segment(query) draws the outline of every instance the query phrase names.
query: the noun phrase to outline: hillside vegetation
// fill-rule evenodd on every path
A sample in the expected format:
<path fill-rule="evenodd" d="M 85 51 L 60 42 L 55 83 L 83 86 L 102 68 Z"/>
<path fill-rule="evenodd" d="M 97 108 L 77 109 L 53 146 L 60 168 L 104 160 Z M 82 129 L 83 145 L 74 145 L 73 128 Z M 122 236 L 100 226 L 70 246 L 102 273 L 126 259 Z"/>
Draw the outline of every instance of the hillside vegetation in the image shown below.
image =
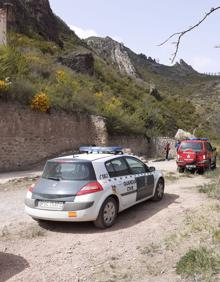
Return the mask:
<path fill-rule="evenodd" d="M 206 100 L 200 95 L 205 86 L 212 90 L 212 97 L 216 101 L 213 83 L 219 79 L 197 74 L 194 70 L 187 73 L 177 66 L 168 67 L 152 62 L 141 55 L 137 55 L 128 49 L 126 49 L 138 75 L 134 76 L 124 73 L 118 69 L 117 65 L 112 63 L 110 57 L 104 58 L 99 51 L 80 39 L 59 19 L 50 10 L 46 14 L 45 9 L 50 9 L 47 0 L 41 2 L 44 8 L 42 14 L 49 19 L 44 24 L 56 22 L 56 32 L 51 36 L 49 27 L 42 33 L 42 27 L 36 22 L 38 17 L 28 18 L 29 29 L 21 20 L 11 22 L 8 37 L 8 46 L 0 48 L 0 101 L 12 101 L 22 103 L 33 109 L 48 113 L 55 109 L 62 109 L 66 111 L 81 111 L 106 117 L 108 131 L 112 134 L 138 134 L 150 137 L 160 135 L 173 135 L 179 127 L 191 132 L 198 127 L 197 136 L 202 135 L 208 130 L 209 137 L 218 138 L 216 127 L 210 127 L 209 123 L 202 124 L 207 117 L 203 114 L 208 112 L 208 107 L 202 108 Z M 16 8 L 23 9 L 27 15 L 28 9 L 35 12 L 35 6 L 31 6 L 32 1 L 27 2 L 29 6 L 24 5 L 25 0 L 13 1 L 15 16 Z M 214 110 L 218 110 L 218 101 L 217 106 Z"/>

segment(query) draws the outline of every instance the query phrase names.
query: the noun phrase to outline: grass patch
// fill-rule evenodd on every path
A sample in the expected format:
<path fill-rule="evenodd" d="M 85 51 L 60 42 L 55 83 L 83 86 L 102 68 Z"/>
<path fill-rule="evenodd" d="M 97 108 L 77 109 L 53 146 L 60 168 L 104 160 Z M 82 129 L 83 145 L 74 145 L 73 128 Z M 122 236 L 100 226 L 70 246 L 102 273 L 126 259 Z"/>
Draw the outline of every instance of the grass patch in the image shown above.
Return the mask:
<path fill-rule="evenodd" d="M 220 259 L 220 258 L 213 254 L 213 252 L 202 247 L 202 248 L 191 250 L 186 253 L 179 261 L 176 266 L 176 273 L 184 277 L 194 277 L 200 275 L 203 277 L 211 276 L 217 272 L 219 271 Z"/>
<path fill-rule="evenodd" d="M 204 175 L 206 178 L 212 178 L 217 179 L 219 177 L 220 173 L 220 168 L 216 168 L 216 169 L 206 171 Z"/>
<path fill-rule="evenodd" d="M 220 228 L 217 228 L 219 229 L 214 230 L 213 235 L 213 241 L 218 244 L 220 243 Z"/>
<path fill-rule="evenodd" d="M 20 237 L 26 239 L 32 239 L 37 237 L 41 237 L 45 236 L 46 232 L 46 231 L 39 226 L 38 225 L 34 225 L 29 228 L 27 228 L 23 230 L 19 233 Z"/>
<path fill-rule="evenodd" d="M 199 192 L 207 194 L 209 197 L 217 199 L 220 199 L 220 185 L 219 181 L 217 181 L 209 184 L 205 184 L 199 188 Z"/>
<path fill-rule="evenodd" d="M 159 245 L 152 243 L 151 244 L 141 249 L 140 248 L 140 253 L 143 255 L 148 255 L 152 257 L 155 254 L 159 252 L 160 252 L 161 248 Z"/>
<path fill-rule="evenodd" d="M 179 178 L 175 173 L 171 172 L 170 172 L 168 173 L 167 173 L 165 177 L 167 179 L 165 180 L 171 181 L 175 181 L 179 179 Z"/>
<path fill-rule="evenodd" d="M 37 225 L 30 225 L 32 226 L 28 226 L 19 231 L 17 231 L 13 228 L 9 228 L 11 229 L 9 230 L 8 226 L 4 226 L 2 230 L 0 232 L 0 238 L 3 240 L 7 240 L 5 241 L 11 240 L 24 239 L 31 239 L 39 237 L 42 237 L 46 235 L 46 230 Z"/>

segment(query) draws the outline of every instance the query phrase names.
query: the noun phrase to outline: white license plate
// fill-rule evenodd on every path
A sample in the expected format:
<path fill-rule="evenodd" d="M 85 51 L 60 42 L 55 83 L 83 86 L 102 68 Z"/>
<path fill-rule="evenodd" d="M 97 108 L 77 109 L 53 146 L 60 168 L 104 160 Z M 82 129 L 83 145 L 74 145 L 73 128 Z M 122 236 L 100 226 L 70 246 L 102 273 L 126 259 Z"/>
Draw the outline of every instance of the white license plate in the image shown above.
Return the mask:
<path fill-rule="evenodd" d="M 38 201 L 38 207 L 44 209 L 58 210 L 62 210 L 63 208 L 63 202 L 59 202 L 47 201 Z"/>
<path fill-rule="evenodd" d="M 196 168 L 196 165 L 186 165 L 186 168 L 192 169 L 190 168 Z"/>

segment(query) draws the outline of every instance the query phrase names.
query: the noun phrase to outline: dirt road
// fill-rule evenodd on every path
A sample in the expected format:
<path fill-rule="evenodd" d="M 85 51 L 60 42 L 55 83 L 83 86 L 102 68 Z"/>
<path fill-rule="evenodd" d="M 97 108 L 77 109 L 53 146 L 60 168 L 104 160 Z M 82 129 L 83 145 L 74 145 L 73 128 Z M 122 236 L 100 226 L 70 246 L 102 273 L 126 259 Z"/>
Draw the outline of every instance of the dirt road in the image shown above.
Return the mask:
<path fill-rule="evenodd" d="M 189 219 L 199 218 L 201 211 L 207 210 L 209 213 L 209 207 L 215 205 L 215 200 L 208 199 L 206 195 L 198 193 L 197 186 L 208 182 L 209 180 L 203 176 L 193 175 L 182 176 L 177 173 L 174 160 L 164 162 L 155 162 L 149 163 L 159 168 L 164 168 L 167 177 L 166 192 L 164 199 L 158 203 L 149 201 L 138 205 L 120 214 L 115 226 L 107 230 L 97 230 L 92 223 L 51 223 L 40 226 L 24 213 L 24 198 L 27 186 L 31 184 L 31 180 L 21 180 L 0 184 L 0 281 L 46 281 L 158 281 L 182 281 L 175 271 L 176 262 L 190 247 L 198 245 L 201 234 L 192 235 L 191 225 L 189 225 Z"/>

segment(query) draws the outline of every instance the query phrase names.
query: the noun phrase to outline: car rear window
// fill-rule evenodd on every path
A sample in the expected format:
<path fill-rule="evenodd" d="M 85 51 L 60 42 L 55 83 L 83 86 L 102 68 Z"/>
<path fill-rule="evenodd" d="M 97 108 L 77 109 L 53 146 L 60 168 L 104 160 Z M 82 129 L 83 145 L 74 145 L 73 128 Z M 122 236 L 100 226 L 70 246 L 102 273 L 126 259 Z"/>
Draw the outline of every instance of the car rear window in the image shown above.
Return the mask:
<path fill-rule="evenodd" d="M 93 167 L 91 162 L 68 162 L 52 161 L 48 161 L 44 169 L 43 173 L 42 178 L 56 180 L 96 180 L 96 179 Z"/>
<path fill-rule="evenodd" d="M 180 151 L 181 150 L 183 151 L 191 149 L 192 150 L 198 152 L 202 150 L 202 143 L 200 142 L 182 142 L 180 147 Z"/>

